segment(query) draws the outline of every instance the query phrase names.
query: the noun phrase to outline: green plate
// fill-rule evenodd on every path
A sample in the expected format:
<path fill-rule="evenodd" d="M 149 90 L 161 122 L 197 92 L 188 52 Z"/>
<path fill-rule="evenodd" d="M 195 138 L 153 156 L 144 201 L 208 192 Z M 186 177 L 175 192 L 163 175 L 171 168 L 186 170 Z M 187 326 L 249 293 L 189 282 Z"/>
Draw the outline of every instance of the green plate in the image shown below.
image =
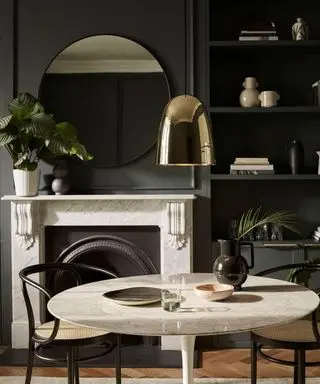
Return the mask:
<path fill-rule="evenodd" d="M 122 305 L 135 306 L 152 304 L 161 301 L 161 289 L 157 288 L 141 287 L 133 287 L 129 288 L 111 291 L 104 293 L 103 296 L 108 299 L 112 300 L 118 304 Z"/>

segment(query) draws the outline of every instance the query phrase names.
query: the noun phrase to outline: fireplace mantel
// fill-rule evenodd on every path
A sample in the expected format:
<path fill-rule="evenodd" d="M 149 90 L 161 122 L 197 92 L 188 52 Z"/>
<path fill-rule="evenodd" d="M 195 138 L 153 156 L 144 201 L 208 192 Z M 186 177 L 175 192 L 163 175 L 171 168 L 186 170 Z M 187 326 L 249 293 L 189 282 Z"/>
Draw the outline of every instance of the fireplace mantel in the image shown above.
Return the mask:
<path fill-rule="evenodd" d="M 84 201 L 88 200 L 92 201 L 101 200 L 105 201 L 124 200 L 158 200 L 170 202 L 192 200 L 196 199 L 196 195 L 192 194 L 116 194 L 110 195 L 106 194 L 102 195 L 97 195 L 91 194 L 89 195 L 40 195 L 33 197 L 22 197 L 13 195 L 9 195 L 2 197 L 2 201 L 3 200 L 18 202 L 29 201 L 27 202 L 40 201 Z"/>
<path fill-rule="evenodd" d="M 112 194 L 108 195 L 41 195 L 33 197 L 3 196 L 2 200 L 11 201 L 12 281 L 13 315 L 12 330 L 12 348 L 25 348 L 28 342 L 27 335 L 28 325 L 19 280 L 19 271 L 29 265 L 45 262 L 45 254 L 44 250 L 46 226 L 105 226 L 108 232 L 108 226 L 158 226 L 160 230 L 160 262 L 161 274 L 188 273 L 193 272 L 193 202 L 197 196 L 193 194 Z M 162 349 L 177 349 L 179 344 L 174 338 L 162 338 Z M 34 293 L 32 300 L 36 307 L 36 323 L 40 321 L 42 309 L 38 295 Z"/>
<path fill-rule="evenodd" d="M 186 241 L 185 218 L 185 205 L 187 201 L 195 199 L 197 195 L 191 195 L 147 194 L 120 194 L 118 195 L 39 195 L 34 197 L 4 196 L 1 200 L 8 200 L 12 202 L 12 212 L 15 218 L 16 227 L 14 231 L 17 242 L 21 248 L 30 249 L 34 243 L 36 234 L 34 222 L 39 214 L 40 204 L 45 204 L 57 202 L 81 202 L 85 209 L 87 209 L 85 202 L 97 202 L 101 208 L 108 206 L 112 206 L 114 212 L 114 203 L 125 202 L 131 202 L 130 208 L 135 207 L 138 209 L 141 203 L 156 201 L 160 201 L 166 203 L 169 235 L 171 235 L 171 243 L 174 248 L 179 249 L 183 247 Z"/>

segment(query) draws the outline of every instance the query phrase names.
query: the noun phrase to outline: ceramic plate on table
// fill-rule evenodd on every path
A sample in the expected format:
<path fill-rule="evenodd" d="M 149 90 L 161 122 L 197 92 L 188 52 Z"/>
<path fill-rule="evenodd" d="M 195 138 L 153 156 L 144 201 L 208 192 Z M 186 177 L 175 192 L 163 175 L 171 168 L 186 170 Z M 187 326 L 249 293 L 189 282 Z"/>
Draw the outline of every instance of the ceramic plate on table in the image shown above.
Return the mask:
<path fill-rule="evenodd" d="M 107 292 L 103 294 L 104 297 L 112 300 L 118 304 L 123 305 L 133 306 L 144 305 L 152 304 L 161 301 L 161 289 L 157 288 L 141 287 L 131 287 L 133 288 L 128 288 L 117 290 Z"/>

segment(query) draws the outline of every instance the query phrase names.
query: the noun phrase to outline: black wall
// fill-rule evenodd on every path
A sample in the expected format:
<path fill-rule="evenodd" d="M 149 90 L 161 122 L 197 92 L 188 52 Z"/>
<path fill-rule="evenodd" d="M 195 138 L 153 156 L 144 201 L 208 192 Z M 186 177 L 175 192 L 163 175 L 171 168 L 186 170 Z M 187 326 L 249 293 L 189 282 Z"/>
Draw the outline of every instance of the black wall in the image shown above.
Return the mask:
<path fill-rule="evenodd" d="M 56 54 L 72 42 L 90 35 L 103 34 L 113 34 L 130 38 L 144 45 L 158 60 L 164 69 L 169 80 L 172 95 L 185 92 L 185 68 L 187 68 L 187 90 L 192 90 L 194 84 L 197 96 L 207 102 L 207 93 L 202 60 L 193 62 L 193 55 L 198 58 L 205 57 L 206 51 L 202 43 L 204 8 L 198 4 L 193 15 L 192 0 L 188 5 L 189 20 L 196 19 L 195 27 L 189 23 L 185 31 L 185 12 L 183 0 L 163 0 L 159 1 L 141 0 L 27 0 L 1 0 L 0 5 L 0 115 L 7 114 L 7 103 L 16 93 L 27 91 L 37 96 L 42 77 L 49 63 Z M 210 198 L 210 186 L 207 169 L 195 170 L 191 168 L 157 167 L 155 163 L 155 150 L 153 149 L 146 156 L 127 166 L 109 169 L 104 168 L 78 167 L 74 176 L 79 181 L 86 186 L 82 192 L 91 193 L 194 193 L 200 196 L 195 205 L 194 217 L 195 223 L 194 266 L 195 271 L 209 271 L 211 267 L 210 252 Z M 1 203 L 1 247 L 2 337 L 1 344 L 10 343 L 11 301 L 11 288 L 10 207 L 8 203 Z M 2 195 L 13 193 L 12 182 L 12 163 L 3 149 L 0 153 L 1 168 L 0 191 Z M 193 48 L 193 41 L 195 50 L 189 49 L 188 61 L 185 66 L 185 33 L 187 32 L 189 48 Z M 51 174 L 52 166 L 47 164 L 41 164 L 42 175 Z"/>

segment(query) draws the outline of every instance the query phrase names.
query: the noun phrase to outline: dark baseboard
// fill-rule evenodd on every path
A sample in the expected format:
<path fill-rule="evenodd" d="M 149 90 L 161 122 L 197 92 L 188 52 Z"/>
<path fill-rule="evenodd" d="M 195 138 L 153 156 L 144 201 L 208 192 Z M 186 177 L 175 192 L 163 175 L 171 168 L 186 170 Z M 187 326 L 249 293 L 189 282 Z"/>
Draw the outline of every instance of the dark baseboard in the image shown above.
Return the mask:
<path fill-rule="evenodd" d="M 182 364 L 180 351 L 162 351 L 159 346 L 124 346 L 122 349 L 122 368 L 181 368 Z M 0 366 L 27 366 L 27 349 L 14 349 L 8 348 L 0 357 Z M 110 353 L 100 358 L 80 364 L 80 367 L 88 367 L 111 368 L 115 367 L 115 350 Z M 34 366 L 39 367 L 65 366 L 65 363 L 49 363 L 37 358 L 35 360 Z M 194 367 L 196 368 L 200 368 L 200 354 L 195 350 Z"/>

